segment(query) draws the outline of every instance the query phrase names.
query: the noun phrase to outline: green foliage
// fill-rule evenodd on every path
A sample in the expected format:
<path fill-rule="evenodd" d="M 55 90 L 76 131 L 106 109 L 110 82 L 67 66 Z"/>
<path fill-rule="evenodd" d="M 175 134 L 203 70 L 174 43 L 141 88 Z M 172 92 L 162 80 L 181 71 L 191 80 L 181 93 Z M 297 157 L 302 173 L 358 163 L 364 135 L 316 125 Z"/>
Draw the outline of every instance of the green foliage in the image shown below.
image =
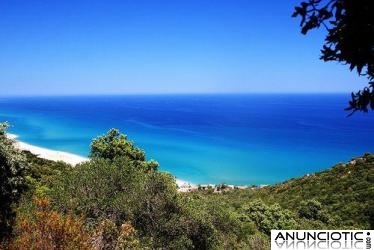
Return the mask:
<path fill-rule="evenodd" d="M 25 172 L 28 167 L 25 156 L 18 150 L 14 146 L 14 141 L 6 137 L 6 129 L 8 128 L 8 124 L 4 123 L 0 123 L 0 239 L 10 231 L 12 222 L 14 217 L 12 206 L 17 203 L 26 187 L 25 182 Z"/>
<path fill-rule="evenodd" d="M 255 222 L 259 230 L 260 231 L 270 236 L 271 230 L 289 230 L 295 228 L 296 224 L 294 217 L 290 211 L 281 208 L 278 204 L 274 204 L 270 206 L 268 206 L 258 199 L 248 204 L 244 205 L 244 211 L 246 212 L 249 219 Z"/>
<path fill-rule="evenodd" d="M 329 215 L 327 213 L 323 208 L 321 203 L 315 200 L 308 200 L 306 201 L 302 201 L 299 209 L 298 214 L 300 218 L 305 218 L 309 220 L 318 220 L 327 223 L 330 221 Z"/>
<path fill-rule="evenodd" d="M 130 159 L 130 160 L 134 160 L 145 161 L 145 152 L 139 149 L 134 146 L 133 142 L 127 140 L 127 135 L 120 134 L 119 130 L 115 129 L 110 129 L 105 136 L 103 135 L 93 140 L 91 144 L 91 151 L 90 156 L 93 158 L 98 158 L 113 159 L 116 157 L 126 157 Z"/>
<path fill-rule="evenodd" d="M 249 236 L 256 231 L 255 226 L 253 223 L 243 220 L 245 216 L 238 211 L 237 211 L 227 203 L 223 202 L 222 196 L 218 194 L 214 194 L 207 190 L 206 193 L 202 192 L 187 194 L 182 196 L 184 207 L 193 219 L 201 222 L 204 227 L 202 232 L 196 233 L 197 237 L 203 238 L 204 242 L 208 242 L 217 248 L 223 248 L 225 249 L 232 248 L 236 249 L 245 246 Z M 207 234 L 208 230 L 213 233 Z M 199 245 L 204 246 L 200 243 Z"/>
<path fill-rule="evenodd" d="M 67 171 L 59 177 L 52 194 L 56 201 L 55 203 L 64 211 L 73 210 L 95 220 L 102 220 L 109 217 L 117 223 L 119 223 L 123 220 L 130 219 L 134 216 L 134 212 L 138 209 L 139 202 L 143 201 L 142 197 L 146 194 L 144 187 L 149 177 L 147 173 L 141 168 L 126 158 L 118 158 L 112 160 L 97 158 L 79 165 L 78 165 L 70 171 Z"/>
<path fill-rule="evenodd" d="M 313 29 L 318 28 L 322 25 L 326 28 L 328 32 L 325 39 L 325 43 L 323 47 L 321 59 L 325 61 L 336 61 L 344 64 L 348 64 L 350 70 L 356 69 L 359 75 L 365 75 L 369 80 L 369 86 L 356 93 L 352 93 L 352 99 L 349 103 L 349 107 L 345 110 L 352 110 L 351 114 L 356 111 L 361 111 L 368 112 L 368 106 L 374 110 L 374 36 L 374 20 L 372 16 L 374 12 L 374 6 L 371 0 L 362 0 L 358 1 L 346 0 L 310 0 L 301 4 L 296 7 L 292 17 L 301 16 L 301 32 L 304 34 Z"/>
<path fill-rule="evenodd" d="M 26 182 L 28 189 L 28 196 L 31 197 L 34 195 L 38 196 L 44 196 L 49 194 L 54 183 L 57 177 L 67 171 L 71 170 L 72 166 L 61 161 L 57 162 L 40 158 L 28 151 L 22 151 L 26 156 L 29 167 L 25 174 L 26 176 Z"/>
<path fill-rule="evenodd" d="M 214 228 L 205 225 L 205 221 L 196 216 L 182 206 L 176 188 L 175 179 L 169 174 L 156 171 L 149 171 L 138 166 L 137 162 L 131 161 L 127 158 L 116 158 L 112 160 L 97 158 L 77 166 L 60 176 L 54 187 L 52 195 L 55 206 L 61 211 L 66 212 L 71 210 L 80 215 L 85 215 L 88 225 L 94 229 L 100 222 L 110 220 L 113 225 L 120 225 L 126 220 L 133 225 L 142 241 L 146 245 L 165 248 L 171 246 L 187 248 L 201 246 L 210 247 L 213 243 L 212 238 L 214 234 Z M 105 240 L 99 244 L 110 244 L 105 242 L 115 242 L 110 240 Z"/>

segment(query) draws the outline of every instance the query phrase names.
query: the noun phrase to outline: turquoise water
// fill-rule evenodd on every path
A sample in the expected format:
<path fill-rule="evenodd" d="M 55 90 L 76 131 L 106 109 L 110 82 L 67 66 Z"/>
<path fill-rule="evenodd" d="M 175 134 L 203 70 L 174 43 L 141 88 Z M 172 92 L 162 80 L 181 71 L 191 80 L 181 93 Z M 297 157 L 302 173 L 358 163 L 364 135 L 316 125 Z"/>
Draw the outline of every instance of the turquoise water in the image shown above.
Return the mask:
<path fill-rule="evenodd" d="M 348 118 L 343 110 L 347 102 L 349 95 L 259 95 L 195 95 L 105 96 L 55 97 L 24 97 L 0 98 L 0 121 L 9 121 L 12 125 L 10 132 L 17 134 L 21 140 L 35 145 L 87 156 L 92 138 L 102 134 L 112 127 L 118 128 L 147 153 L 147 158 L 157 160 L 161 165 L 162 170 L 170 172 L 179 178 L 196 183 L 267 184 L 274 183 L 327 168 L 338 162 L 343 162 L 367 152 L 373 152 L 374 146 L 374 113 L 358 114 Z"/>

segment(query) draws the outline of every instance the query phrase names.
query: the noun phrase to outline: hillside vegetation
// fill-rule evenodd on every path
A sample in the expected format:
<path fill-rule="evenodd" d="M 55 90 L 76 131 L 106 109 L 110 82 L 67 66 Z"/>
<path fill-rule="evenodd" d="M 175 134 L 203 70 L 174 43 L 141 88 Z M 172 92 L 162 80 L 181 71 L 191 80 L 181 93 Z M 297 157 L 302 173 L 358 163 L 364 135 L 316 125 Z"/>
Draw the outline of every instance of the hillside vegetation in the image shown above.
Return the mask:
<path fill-rule="evenodd" d="M 174 177 L 167 173 L 159 171 L 157 162 L 146 160 L 145 153 L 115 129 L 110 130 L 107 134 L 94 139 L 91 145 L 90 161 L 72 167 L 68 164 L 41 159 L 29 152 L 21 152 L 14 148 L 11 141 L 5 135 L 6 126 L 2 126 L 0 132 L 0 158 L 2 202 L 0 220 L 2 227 L 1 236 L 2 248 L 7 249 L 262 249 L 270 249 L 269 235 L 271 229 L 346 229 L 350 228 L 365 229 L 374 229 L 374 155 L 367 154 L 346 164 L 339 164 L 326 171 L 290 180 L 280 184 L 261 188 L 254 187 L 243 190 L 239 189 L 230 190 L 221 185 L 219 193 L 215 192 L 211 189 L 188 193 L 178 193 Z"/>

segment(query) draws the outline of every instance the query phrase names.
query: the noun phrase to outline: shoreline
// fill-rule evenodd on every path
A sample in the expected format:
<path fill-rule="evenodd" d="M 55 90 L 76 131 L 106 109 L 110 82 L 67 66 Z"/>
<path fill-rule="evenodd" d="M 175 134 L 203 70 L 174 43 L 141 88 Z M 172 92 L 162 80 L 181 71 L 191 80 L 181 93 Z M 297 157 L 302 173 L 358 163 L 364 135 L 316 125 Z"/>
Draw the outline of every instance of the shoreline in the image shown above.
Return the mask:
<path fill-rule="evenodd" d="M 17 135 L 9 133 L 7 133 L 7 137 L 15 141 L 15 147 L 21 150 L 29 151 L 39 157 L 42 158 L 49 160 L 56 161 L 62 161 L 66 163 L 70 164 L 74 166 L 80 163 L 82 163 L 89 160 L 89 158 L 81 156 L 75 154 L 62 151 L 54 150 L 37 146 L 32 145 L 28 143 L 23 142 L 19 140 Z"/>
<path fill-rule="evenodd" d="M 56 161 L 62 161 L 69 164 L 73 166 L 90 160 L 88 157 L 84 157 L 79 155 L 62 151 L 54 150 L 42 147 L 37 146 L 18 140 L 18 135 L 10 133 L 6 133 L 7 137 L 15 141 L 15 147 L 20 150 L 29 151 L 38 157 L 49 160 Z M 178 187 L 178 191 L 183 192 L 189 192 L 194 189 L 198 189 L 198 185 L 193 184 L 187 181 L 176 178 L 175 181 Z"/>

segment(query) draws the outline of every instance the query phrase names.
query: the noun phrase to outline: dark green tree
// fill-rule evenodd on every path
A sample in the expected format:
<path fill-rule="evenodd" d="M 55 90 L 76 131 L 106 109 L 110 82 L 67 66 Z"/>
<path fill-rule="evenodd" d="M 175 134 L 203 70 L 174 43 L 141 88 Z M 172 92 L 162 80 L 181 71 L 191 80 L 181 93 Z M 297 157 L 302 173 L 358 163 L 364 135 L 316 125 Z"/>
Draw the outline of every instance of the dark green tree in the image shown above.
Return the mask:
<path fill-rule="evenodd" d="M 374 14 L 374 2 L 371 0 L 311 0 L 300 3 L 300 6 L 295 7 L 295 11 L 292 16 L 294 17 L 301 16 L 301 21 L 300 25 L 302 34 L 307 34 L 308 31 L 324 26 L 328 32 L 325 39 L 325 43 L 321 51 L 322 54 L 320 58 L 325 61 L 336 61 L 348 65 L 351 71 L 355 69 L 359 75 L 366 76 L 369 81 L 368 86 L 356 93 L 352 92 L 348 107 L 345 109 L 352 111 L 350 115 L 357 111 L 368 112 L 369 108 L 374 110 Z"/>
<path fill-rule="evenodd" d="M 278 230 L 288 230 L 292 229 L 296 227 L 296 222 L 293 217 L 291 212 L 289 210 L 283 209 L 276 203 L 270 206 L 267 205 L 260 200 L 256 200 L 244 205 L 243 208 L 247 215 L 249 219 L 255 223 L 260 231 L 265 234 L 270 235 L 271 231 L 275 229 Z"/>
<path fill-rule="evenodd" d="M 19 199 L 24 189 L 26 188 L 24 175 L 28 165 L 25 157 L 23 153 L 14 147 L 14 141 L 10 139 L 6 136 L 6 130 L 8 127 L 8 123 L 0 123 L 0 239 L 10 232 L 11 226 L 15 215 L 12 207 Z"/>
<path fill-rule="evenodd" d="M 91 151 L 90 156 L 93 158 L 98 158 L 113 159 L 116 157 L 126 157 L 131 160 L 135 160 L 144 161 L 145 159 L 145 153 L 140 149 L 134 146 L 133 142 L 129 141 L 126 135 L 120 133 L 118 129 L 112 128 L 104 135 L 98 137 L 93 140 L 91 144 Z"/>
<path fill-rule="evenodd" d="M 118 129 L 111 128 L 105 135 L 100 136 L 96 138 L 92 141 L 91 146 L 90 157 L 95 159 L 100 158 L 104 159 L 113 160 L 116 158 L 125 158 L 131 161 L 135 161 L 137 166 L 143 167 L 148 170 L 156 170 L 159 165 L 155 160 L 146 161 L 145 152 L 141 149 L 135 146 L 133 142 L 127 139 L 127 136 L 123 134 L 122 135 Z"/>
<path fill-rule="evenodd" d="M 312 200 L 301 201 L 301 205 L 298 211 L 298 214 L 300 218 L 305 218 L 311 220 L 317 220 L 321 221 L 327 224 L 330 220 L 329 216 L 326 210 L 324 210 L 322 205 L 319 201 L 312 199 Z"/>

